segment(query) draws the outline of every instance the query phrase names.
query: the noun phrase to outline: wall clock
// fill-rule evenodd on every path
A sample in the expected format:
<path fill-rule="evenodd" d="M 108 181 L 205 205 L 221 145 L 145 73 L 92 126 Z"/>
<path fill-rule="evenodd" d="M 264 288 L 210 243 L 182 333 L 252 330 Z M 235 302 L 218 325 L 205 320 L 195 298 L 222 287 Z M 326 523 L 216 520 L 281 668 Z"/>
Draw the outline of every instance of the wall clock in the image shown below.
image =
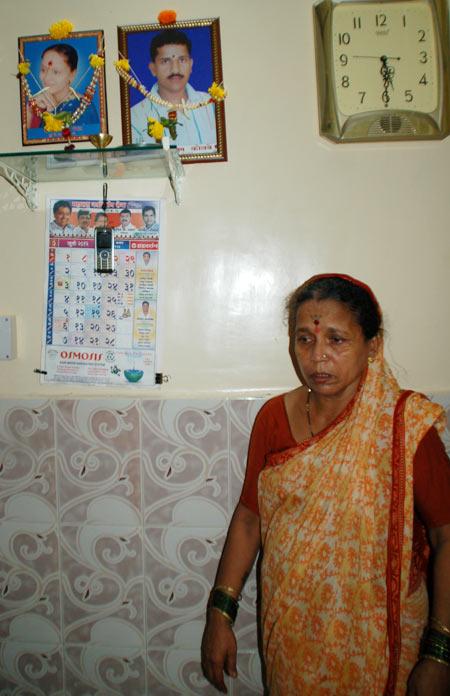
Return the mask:
<path fill-rule="evenodd" d="M 323 0 L 314 6 L 314 15 L 320 134 L 334 141 L 341 142 L 417 139 L 441 139 L 449 135 L 450 113 L 449 57 L 449 30 L 447 0 Z"/>

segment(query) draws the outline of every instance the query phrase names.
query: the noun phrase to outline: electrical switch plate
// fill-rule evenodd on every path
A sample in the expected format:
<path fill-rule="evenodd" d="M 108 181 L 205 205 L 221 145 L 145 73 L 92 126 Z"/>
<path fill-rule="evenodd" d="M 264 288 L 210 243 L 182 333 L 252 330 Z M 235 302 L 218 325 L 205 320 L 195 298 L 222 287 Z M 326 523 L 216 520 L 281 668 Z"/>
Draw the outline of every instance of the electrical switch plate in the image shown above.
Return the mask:
<path fill-rule="evenodd" d="M 14 316 L 0 316 L 0 360 L 10 360 L 16 358 L 16 322 Z"/>

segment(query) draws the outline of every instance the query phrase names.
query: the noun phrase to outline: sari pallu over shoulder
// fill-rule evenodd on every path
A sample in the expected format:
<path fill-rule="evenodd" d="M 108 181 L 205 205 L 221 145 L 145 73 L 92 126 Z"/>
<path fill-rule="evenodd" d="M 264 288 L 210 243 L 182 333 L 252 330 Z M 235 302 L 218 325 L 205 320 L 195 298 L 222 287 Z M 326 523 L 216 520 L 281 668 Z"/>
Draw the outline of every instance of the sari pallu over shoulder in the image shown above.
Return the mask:
<path fill-rule="evenodd" d="M 399 693 L 416 658 L 418 636 L 426 618 L 426 597 L 423 590 L 411 600 L 407 596 L 412 544 L 413 510 L 412 462 L 417 445 L 429 427 L 442 416 L 442 409 L 416 393 L 405 397 L 405 418 L 396 407 L 401 391 L 380 354 L 366 373 L 353 400 L 333 424 L 310 440 L 273 457 L 259 477 L 259 502 L 264 552 L 262 570 L 262 607 L 263 647 L 271 696 L 321 696 L 378 696 Z M 409 427 L 397 429 L 394 442 L 394 422 L 397 418 L 407 423 Z M 393 463 L 401 485 L 397 490 L 393 477 Z M 405 623 L 406 639 L 401 642 L 401 628 Z"/>

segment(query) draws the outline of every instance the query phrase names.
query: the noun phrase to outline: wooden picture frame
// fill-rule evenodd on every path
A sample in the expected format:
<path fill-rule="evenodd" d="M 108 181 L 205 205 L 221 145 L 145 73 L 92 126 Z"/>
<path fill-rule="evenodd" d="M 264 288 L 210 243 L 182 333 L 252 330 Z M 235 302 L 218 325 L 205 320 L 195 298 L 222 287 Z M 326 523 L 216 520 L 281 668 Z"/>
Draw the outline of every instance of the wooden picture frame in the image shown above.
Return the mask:
<path fill-rule="evenodd" d="M 219 18 L 181 21 L 165 26 L 158 24 L 118 26 L 119 58 L 128 59 L 130 67 L 129 75 L 142 90 L 121 79 L 120 85 L 123 145 L 156 143 L 148 133 L 148 118 L 160 119 L 175 116 L 177 121 L 175 138 L 171 136 L 170 143 L 176 145 L 183 162 L 227 161 L 224 102 L 211 102 L 208 90 L 214 81 L 218 86 L 223 83 Z M 174 71 L 171 75 L 164 75 L 163 61 L 173 60 Z M 188 99 L 186 108 L 173 108 L 181 105 L 176 94 L 183 90 Z M 172 89 L 172 100 L 167 98 L 167 91 Z M 185 62 L 178 68 L 179 60 Z M 204 104 L 198 108 L 191 108 L 200 104 Z"/>
<path fill-rule="evenodd" d="M 101 53 L 103 57 L 103 31 L 99 30 L 72 32 L 67 38 L 56 40 L 47 35 L 19 37 L 19 62 L 25 61 L 29 62 L 29 73 L 21 77 L 20 91 L 22 140 L 23 145 L 38 145 L 60 143 L 67 143 L 67 138 L 60 132 L 45 131 L 41 112 L 46 111 L 53 115 L 63 112 L 74 113 L 81 108 L 82 113 L 70 126 L 70 141 L 87 141 L 91 135 L 108 131 L 104 64 L 95 72 L 90 63 L 90 55 Z M 88 98 L 89 103 L 83 107 L 82 97 Z M 68 97 L 58 101 L 65 89 Z"/>

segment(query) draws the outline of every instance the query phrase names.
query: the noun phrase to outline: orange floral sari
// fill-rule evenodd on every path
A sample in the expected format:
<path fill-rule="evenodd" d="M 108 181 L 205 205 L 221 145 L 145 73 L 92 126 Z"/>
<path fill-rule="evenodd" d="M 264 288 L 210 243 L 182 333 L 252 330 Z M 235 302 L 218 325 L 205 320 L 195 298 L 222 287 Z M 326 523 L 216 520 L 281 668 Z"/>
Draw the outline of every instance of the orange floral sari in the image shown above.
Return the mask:
<path fill-rule="evenodd" d="M 413 529 L 413 458 L 419 442 L 431 426 L 444 427 L 444 410 L 418 393 L 402 393 L 384 360 L 381 349 L 377 358 L 369 367 L 352 402 L 327 429 L 292 449 L 274 455 L 259 477 L 258 491 L 263 545 L 262 584 L 263 645 L 270 696 L 404 696 L 408 676 L 417 658 L 420 635 L 427 618 L 428 606 L 424 581 L 411 593 L 409 587 Z"/>

